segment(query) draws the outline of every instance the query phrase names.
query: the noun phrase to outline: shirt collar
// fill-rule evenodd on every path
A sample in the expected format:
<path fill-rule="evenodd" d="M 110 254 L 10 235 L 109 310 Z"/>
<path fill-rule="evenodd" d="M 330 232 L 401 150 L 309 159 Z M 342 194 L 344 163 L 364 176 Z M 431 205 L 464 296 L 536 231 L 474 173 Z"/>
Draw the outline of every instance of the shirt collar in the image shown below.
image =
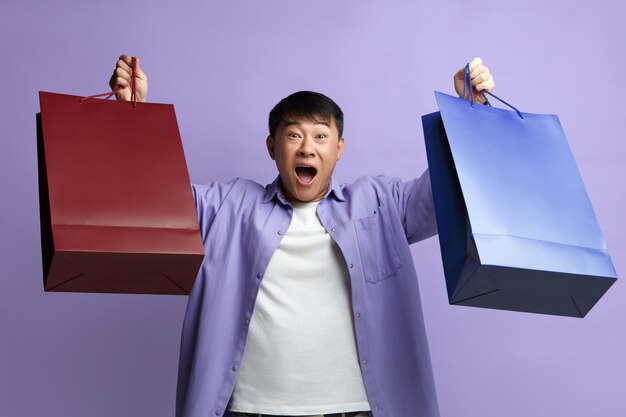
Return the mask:
<path fill-rule="evenodd" d="M 291 205 L 287 199 L 284 194 L 281 183 L 279 174 L 274 181 L 270 184 L 266 186 L 266 192 L 263 199 L 263 203 L 267 203 L 271 201 L 276 196 L 281 203 L 287 205 Z M 325 195 L 324 199 L 332 193 L 337 200 L 341 201 L 345 201 L 343 191 L 339 183 L 337 182 L 331 176 L 330 186 Z"/>

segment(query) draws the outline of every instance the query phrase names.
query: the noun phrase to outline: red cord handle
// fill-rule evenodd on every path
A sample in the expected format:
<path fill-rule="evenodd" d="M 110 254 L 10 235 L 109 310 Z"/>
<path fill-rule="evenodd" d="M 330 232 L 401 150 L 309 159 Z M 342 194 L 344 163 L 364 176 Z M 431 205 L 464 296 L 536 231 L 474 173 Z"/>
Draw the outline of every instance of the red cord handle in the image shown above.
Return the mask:
<path fill-rule="evenodd" d="M 132 56 L 131 61 L 131 78 L 130 82 L 131 92 L 131 99 L 132 107 L 136 109 L 136 73 L 135 68 L 136 62 L 136 58 Z M 110 92 L 83 97 L 79 101 L 80 103 L 93 98 L 105 96 L 105 100 L 109 98 L 124 88 L 125 87 L 119 86 L 116 89 Z"/>

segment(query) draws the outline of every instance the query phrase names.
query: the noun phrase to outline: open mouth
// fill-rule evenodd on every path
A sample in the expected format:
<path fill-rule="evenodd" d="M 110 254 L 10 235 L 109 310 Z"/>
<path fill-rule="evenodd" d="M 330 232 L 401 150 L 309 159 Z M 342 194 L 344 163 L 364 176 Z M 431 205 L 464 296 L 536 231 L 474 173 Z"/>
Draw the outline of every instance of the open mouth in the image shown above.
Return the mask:
<path fill-rule="evenodd" d="M 295 170 L 296 177 L 302 185 L 307 185 L 312 183 L 317 173 L 317 169 L 313 167 L 304 165 L 298 165 Z"/>

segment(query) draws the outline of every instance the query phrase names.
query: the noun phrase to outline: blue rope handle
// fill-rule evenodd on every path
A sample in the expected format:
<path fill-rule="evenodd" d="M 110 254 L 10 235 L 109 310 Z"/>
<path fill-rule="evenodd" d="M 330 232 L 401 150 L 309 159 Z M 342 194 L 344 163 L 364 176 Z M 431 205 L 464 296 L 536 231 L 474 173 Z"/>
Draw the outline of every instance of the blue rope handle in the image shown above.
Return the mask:
<path fill-rule="evenodd" d="M 465 99 L 466 95 L 466 87 L 469 87 L 471 108 L 474 104 L 474 98 L 473 89 L 471 85 L 471 80 L 469 63 L 467 63 L 464 70 L 464 74 L 463 95 L 463 99 Z"/>
<path fill-rule="evenodd" d="M 486 96 L 485 98 L 484 93 L 486 93 L 495 98 L 504 104 L 515 110 L 521 119 L 525 119 L 524 118 L 521 112 L 516 108 L 502 99 L 498 97 L 490 92 L 485 90 L 482 90 L 481 93 L 485 99 L 486 101 Z M 491 106 L 491 104 L 487 104 L 490 106 Z M 488 101 L 485 102 L 488 103 Z"/>
<path fill-rule="evenodd" d="M 468 63 L 465 67 L 464 74 L 463 97 L 465 100 L 466 92 L 466 87 L 468 87 L 470 92 L 470 103 L 473 108 L 474 102 L 474 98 L 473 89 L 471 83 L 470 68 Z M 516 111 L 516 112 L 521 119 L 525 119 L 522 114 L 517 108 L 490 92 L 486 90 L 481 90 L 480 93 L 484 99 L 486 105 L 492 107 L 485 94 L 486 93 L 495 98 L 504 104 Z"/>

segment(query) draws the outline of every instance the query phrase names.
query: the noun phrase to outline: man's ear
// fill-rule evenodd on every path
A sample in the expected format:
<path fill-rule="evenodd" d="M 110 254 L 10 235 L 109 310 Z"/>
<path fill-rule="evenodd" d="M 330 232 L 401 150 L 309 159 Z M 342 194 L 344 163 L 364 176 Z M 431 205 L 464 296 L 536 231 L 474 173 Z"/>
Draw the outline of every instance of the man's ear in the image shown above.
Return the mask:
<path fill-rule="evenodd" d="M 275 142 L 274 138 L 272 136 L 268 136 L 266 140 L 266 144 L 268 152 L 272 160 L 275 160 L 274 146 Z"/>
<path fill-rule="evenodd" d="M 337 160 L 340 160 L 342 156 L 344 149 L 345 143 L 343 135 L 339 140 L 338 145 L 338 153 Z"/>

